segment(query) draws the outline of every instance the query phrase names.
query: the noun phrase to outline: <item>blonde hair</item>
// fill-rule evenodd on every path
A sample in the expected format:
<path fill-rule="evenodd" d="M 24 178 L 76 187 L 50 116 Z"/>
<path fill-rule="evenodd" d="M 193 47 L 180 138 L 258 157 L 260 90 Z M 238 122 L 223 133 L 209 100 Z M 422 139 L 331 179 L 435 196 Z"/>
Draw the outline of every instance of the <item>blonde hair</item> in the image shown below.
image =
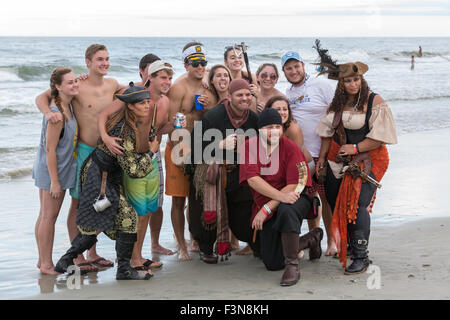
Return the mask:
<path fill-rule="evenodd" d="M 58 109 L 61 113 L 64 121 L 67 122 L 68 120 L 63 111 L 63 109 L 61 103 L 61 97 L 60 99 L 58 88 L 57 90 L 56 85 L 61 85 L 63 80 L 64 75 L 69 73 L 73 70 L 67 67 L 59 67 L 54 70 L 51 75 L 50 80 L 51 97 L 55 100 L 55 103 Z"/>

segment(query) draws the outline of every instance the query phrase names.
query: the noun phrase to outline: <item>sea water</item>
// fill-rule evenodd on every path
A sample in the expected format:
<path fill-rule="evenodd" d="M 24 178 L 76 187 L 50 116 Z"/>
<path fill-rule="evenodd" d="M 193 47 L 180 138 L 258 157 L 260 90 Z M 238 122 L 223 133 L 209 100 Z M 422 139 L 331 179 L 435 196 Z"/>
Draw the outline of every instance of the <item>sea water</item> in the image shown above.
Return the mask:
<path fill-rule="evenodd" d="M 49 87 L 49 78 L 53 69 L 60 66 L 70 66 L 78 75 L 87 73 L 84 58 L 85 49 L 92 43 L 105 44 L 108 48 L 111 66 L 108 75 L 125 84 L 131 81 L 139 81 L 138 63 L 141 57 L 148 53 L 153 53 L 172 64 L 175 70 L 174 80 L 185 72 L 181 58 L 182 47 L 189 41 L 198 40 L 205 45 L 209 68 L 223 61 L 224 47 L 243 41 L 250 46 L 248 50 L 251 72 L 255 72 L 260 64 L 267 62 L 275 63 L 279 68 L 282 54 L 290 50 L 298 51 L 304 60 L 307 72 L 314 77 L 318 74 L 313 64 L 319 58 L 313 47 L 315 38 L 197 38 L 57 38 L 0 37 L 0 298 L 24 297 L 42 292 L 53 292 L 66 287 L 64 279 L 42 276 L 36 267 L 37 255 L 34 233 L 34 227 L 39 211 L 38 189 L 33 186 L 31 171 L 40 135 L 42 117 L 34 103 L 35 97 Z M 369 71 L 364 75 L 370 88 L 385 99 L 393 111 L 399 136 L 418 132 L 450 127 L 450 38 L 321 38 L 322 45 L 338 63 L 361 61 L 369 65 Z M 67 236 L 66 219 L 71 197 L 67 196 L 55 227 L 54 262 L 65 252 L 70 244 Z M 415 211 L 406 213 L 406 217 L 400 217 L 385 208 L 391 208 L 385 199 L 375 217 L 374 224 L 392 224 L 415 216 L 429 213 L 421 202 L 414 206 Z M 166 196 L 164 206 L 164 220 L 160 239 L 162 244 L 175 250 L 170 218 L 171 198 Z M 113 242 L 101 235 L 98 244 L 99 253 L 113 260 L 115 256 Z M 115 268 L 91 276 L 85 279 L 85 284 L 114 279 Z M 290 86 L 280 70 L 277 88 L 283 92 Z M 143 251 L 145 257 L 150 257 L 149 236 L 147 236 Z M 415 55 L 415 69 L 410 71 L 411 55 Z M 399 203 L 401 213 L 411 203 Z M 423 56 L 418 58 L 417 53 L 419 45 L 423 48 Z M 385 186 L 377 199 L 382 200 Z"/>

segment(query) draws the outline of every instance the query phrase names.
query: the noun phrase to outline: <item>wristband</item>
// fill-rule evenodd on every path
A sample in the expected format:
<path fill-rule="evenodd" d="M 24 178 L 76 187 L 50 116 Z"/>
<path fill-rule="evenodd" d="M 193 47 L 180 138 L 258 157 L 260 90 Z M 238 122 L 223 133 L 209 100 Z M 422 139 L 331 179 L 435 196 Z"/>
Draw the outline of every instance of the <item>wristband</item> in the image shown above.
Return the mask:
<path fill-rule="evenodd" d="M 265 208 L 263 206 L 260 211 L 263 212 L 267 217 L 269 215 Z"/>
<path fill-rule="evenodd" d="M 263 208 L 265 209 L 268 215 L 272 213 L 270 207 L 266 204 L 264 204 Z"/>
<path fill-rule="evenodd" d="M 358 154 L 360 153 L 360 150 L 358 144 L 355 144 Z"/>
<path fill-rule="evenodd" d="M 358 154 L 359 152 L 356 144 L 353 144 L 353 146 L 355 154 Z"/>

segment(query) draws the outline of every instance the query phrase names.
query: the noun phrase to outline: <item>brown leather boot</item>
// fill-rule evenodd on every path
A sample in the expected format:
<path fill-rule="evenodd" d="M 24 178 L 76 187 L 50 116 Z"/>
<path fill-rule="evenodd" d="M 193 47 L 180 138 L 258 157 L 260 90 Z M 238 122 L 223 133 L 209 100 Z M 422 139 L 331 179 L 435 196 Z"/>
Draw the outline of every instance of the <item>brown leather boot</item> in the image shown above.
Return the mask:
<path fill-rule="evenodd" d="M 285 258 L 285 270 L 281 279 L 280 284 L 282 286 L 290 286 L 295 285 L 298 281 L 300 277 L 299 265 L 297 256 L 299 251 L 299 235 L 296 233 L 281 233 L 281 237 L 283 249 L 283 253 Z"/>
<path fill-rule="evenodd" d="M 321 256 L 322 252 L 321 245 L 320 243 L 323 237 L 323 230 L 320 228 L 314 228 L 314 229 L 303 236 L 300 237 L 299 242 L 299 250 L 309 249 L 309 258 L 310 260 L 319 259 Z"/>

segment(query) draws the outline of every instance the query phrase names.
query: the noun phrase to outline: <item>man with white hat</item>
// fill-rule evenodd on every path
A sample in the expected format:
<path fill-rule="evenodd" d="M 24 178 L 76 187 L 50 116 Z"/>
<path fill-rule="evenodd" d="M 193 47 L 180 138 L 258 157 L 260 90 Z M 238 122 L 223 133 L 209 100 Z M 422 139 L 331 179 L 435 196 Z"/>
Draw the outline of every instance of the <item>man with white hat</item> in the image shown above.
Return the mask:
<path fill-rule="evenodd" d="M 325 80 L 321 78 L 312 78 L 305 70 L 305 66 L 302 58 L 296 51 L 289 51 L 282 56 L 281 62 L 281 66 L 286 78 L 291 85 L 286 91 L 286 96 L 290 102 L 290 107 L 292 111 L 292 115 L 303 131 L 304 145 L 311 154 L 316 164 L 320 153 L 321 141 L 320 137 L 316 134 L 315 130 L 320 120 L 325 113 L 334 96 L 334 88 Z M 334 255 L 337 251 L 336 247 L 329 233 L 329 227 L 331 224 L 331 210 L 326 200 L 324 186 L 315 179 L 313 179 L 313 190 L 319 192 L 323 206 L 322 212 L 328 238 L 328 247 L 325 255 Z M 320 216 L 315 220 L 308 221 L 309 229 L 311 230 L 320 225 Z"/>
<path fill-rule="evenodd" d="M 132 266 L 139 269 L 154 268 L 161 267 L 162 264 L 142 257 L 142 248 L 148 224 L 150 224 L 152 243 L 152 252 L 160 254 L 165 254 L 170 255 L 175 253 L 167 248 L 162 247 L 159 243 L 159 236 L 162 224 L 163 213 L 162 208 L 164 196 L 164 179 L 160 151 L 158 150 L 153 160 L 155 169 L 142 179 L 123 179 L 126 186 L 127 197 L 130 199 L 130 202 L 138 213 L 139 219 L 137 241 L 134 248 L 131 263 Z M 172 66 L 153 54 L 148 54 L 142 58 L 139 66 L 142 82 L 138 85 L 144 85 L 150 93 L 151 98 L 150 102 L 151 106 L 150 115 L 148 120 L 152 125 L 158 140 L 161 141 L 161 137 L 172 123 L 169 119 L 169 101 L 166 95 L 170 88 L 173 74 L 174 72 Z M 109 137 L 105 129 L 105 125 L 107 118 L 115 112 L 124 107 L 123 103 L 116 100 L 99 116 L 99 128 L 102 139 L 105 143 L 110 151 L 117 154 L 121 154 L 123 149 L 117 142 L 117 138 Z"/>

